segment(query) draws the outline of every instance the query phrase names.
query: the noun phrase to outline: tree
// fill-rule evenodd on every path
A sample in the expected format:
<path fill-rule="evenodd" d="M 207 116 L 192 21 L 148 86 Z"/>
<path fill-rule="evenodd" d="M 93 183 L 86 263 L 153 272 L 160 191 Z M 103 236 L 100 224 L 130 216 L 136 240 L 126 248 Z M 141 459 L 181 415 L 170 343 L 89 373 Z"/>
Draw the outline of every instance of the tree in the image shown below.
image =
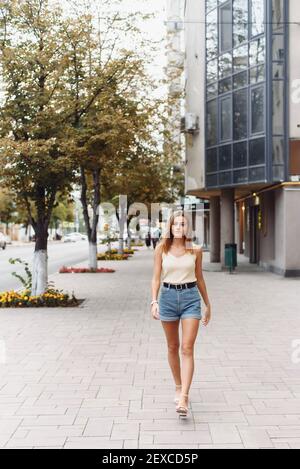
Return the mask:
<path fill-rule="evenodd" d="M 32 296 L 45 292 L 48 277 L 47 266 L 47 246 L 48 228 L 57 192 L 71 191 L 71 185 L 74 175 L 74 164 L 69 155 L 69 148 L 71 144 L 65 117 L 68 110 L 64 101 L 64 86 L 63 77 L 66 69 L 69 65 L 61 11 L 58 7 L 50 7 L 48 0 L 26 0 L 18 1 L 2 2 L 0 13 L 2 29 L 0 48 L 0 64 L 5 90 L 0 110 L 0 173 L 3 183 L 8 187 L 13 187 L 17 197 L 26 207 L 30 222 L 34 229 L 36 237 L 32 277 Z M 32 203 L 36 210 L 33 216 Z"/>
<path fill-rule="evenodd" d="M 12 222 L 16 222 L 15 209 L 15 205 L 13 200 L 12 195 L 8 189 L 1 189 L 0 192 L 0 223 L 3 223 L 7 225 Z"/>
<path fill-rule="evenodd" d="M 133 34 L 137 31 L 132 17 L 123 19 L 118 13 L 112 16 L 111 21 L 107 20 L 106 31 L 97 29 L 93 21 L 93 15 L 80 13 L 78 31 L 72 29 L 72 35 L 68 36 L 71 61 L 71 66 L 68 70 L 68 84 L 66 88 L 70 103 L 70 114 L 75 144 L 74 155 L 78 162 L 80 176 L 79 180 L 84 217 L 89 243 L 90 268 L 97 268 L 97 227 L 99 219 L 99 209 L 101 190 L 101 176 L 105 168 L 117 167 L 135 148 L 138 140 L 149 138 L 149 122 L 155 105 L 146 98 L 152 86 L 145 72 L 146 57 L 138 57 L 134 52 L 121 48 L 115 55 L 113 52 L 120 33 L 126 29 L 127 34 Z M 108 42 L 102 39 L 103 36 L 111 36 Z M 144 95 L 138 90 L 145 89 Z M 91 206 L 92 214 L 88 213 Z"/>
<path fill-rule="evenodd" d="M 137 143 L 117 165 L 105 167 L 102 176 L 102 199 L 109 200 L 116 205 L 116 214 L 120 227 L 119 252 L 123 252 L 123 235 L 121 219 L 122 217 L 122 203 L 118 194 L 126 194 L 127 198 L 127 208 L 130 209 L 125 218 L 127 227 L 128 239 L 128 248 L 130 245 L 130 225 L 131 221 L 137 214 L 139 218 L 148 218 L 150 221 L 151 213 L 151 205 L 154 201 L 157 203 L 174 203 L 175 201 L 182 192 L 182 178 L 175 178 L 170 169 L 178 162 L 179 155 L 175 148 L 173 152 L 167 154 L 162 150 L 157 147 L 157 143 L 154 138 L 158 133 L 148 130 L 150 136 L 153 140 L 148 140 L 147 145 L 142 141 Z M 164 139 L 170 138 L 164 130 L 163 135 Z M 153 123 L 154 116 L 150 115 L 148 120 Z M 156 119 L 159 116 L 156 110 Z"/>

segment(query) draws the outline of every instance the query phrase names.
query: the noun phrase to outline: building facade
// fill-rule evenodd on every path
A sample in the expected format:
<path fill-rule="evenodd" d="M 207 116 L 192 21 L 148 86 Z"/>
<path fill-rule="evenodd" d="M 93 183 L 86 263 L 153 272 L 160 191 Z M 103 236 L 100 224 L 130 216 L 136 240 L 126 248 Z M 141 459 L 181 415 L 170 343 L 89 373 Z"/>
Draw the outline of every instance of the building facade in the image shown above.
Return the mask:
<path fill-rule="evenodd" d="M 224 266 L 224 243 L 237 243 L 238 252 L 248 257 L 250 263 L 256 263 L 271 271 L 287 276 L 300 275 L 300 170 L 300 62 L 297 56 L 297 45 L 300 40 L 300 2 L 294 0 L 185 0 L 185 76 L 186 113 L 193 113 L 199 117 L 199 130 L 186 133 L 186 193 L 209 199 L 210 203 L 209 232 L 211 262 L 220 262 Z"/>

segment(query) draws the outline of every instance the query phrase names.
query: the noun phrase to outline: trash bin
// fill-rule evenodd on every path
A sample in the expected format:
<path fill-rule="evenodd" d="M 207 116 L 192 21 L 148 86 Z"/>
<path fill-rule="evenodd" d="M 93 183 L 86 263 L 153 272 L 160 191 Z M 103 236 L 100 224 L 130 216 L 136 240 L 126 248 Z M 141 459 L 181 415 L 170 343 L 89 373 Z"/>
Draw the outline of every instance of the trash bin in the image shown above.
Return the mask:
<path fill-rule="evenodd" d="M 237 266 L 237 244 L 235 243 L 226 243 L 225 246 L 225 266 L 229 268 L 230 272 L 231 273 L 233 269 Z"/>

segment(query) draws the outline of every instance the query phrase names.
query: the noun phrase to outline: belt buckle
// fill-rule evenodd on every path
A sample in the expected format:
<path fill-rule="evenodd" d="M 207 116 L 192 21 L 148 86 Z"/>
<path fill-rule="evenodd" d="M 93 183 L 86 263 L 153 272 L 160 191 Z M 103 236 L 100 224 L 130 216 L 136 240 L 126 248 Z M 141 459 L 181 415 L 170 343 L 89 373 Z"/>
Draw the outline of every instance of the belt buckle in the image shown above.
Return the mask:
<path fill-rule="evenodd" d="M 178 288 L 177 289 L 178 285 L 176 285 L 176 290 L 182 290 L 182 284 L 178 284 L 180 285 L 180 288 Z"/>

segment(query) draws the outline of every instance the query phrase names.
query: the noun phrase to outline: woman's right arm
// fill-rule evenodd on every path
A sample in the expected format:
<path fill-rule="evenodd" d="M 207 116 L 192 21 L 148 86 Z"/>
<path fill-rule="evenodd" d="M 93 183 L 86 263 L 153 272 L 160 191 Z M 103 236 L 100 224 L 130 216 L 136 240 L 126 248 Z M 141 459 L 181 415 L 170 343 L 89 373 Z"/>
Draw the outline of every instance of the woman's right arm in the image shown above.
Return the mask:
<path fill-rule="evenodd" d="M 161 279 L 162 261 L 162 256 L 161 245 L 158 243 L 155 248 L 154 253 L 154 264 L 152 280 L 151 287 L 152 285 L 152 301 L 157 301 L 158 294 L 159 292 Z M 159 310 L 158 303 L 153 303 L 151 307 L 151 311 L 153 318 L 158 319 L 159 319 Z"/>

